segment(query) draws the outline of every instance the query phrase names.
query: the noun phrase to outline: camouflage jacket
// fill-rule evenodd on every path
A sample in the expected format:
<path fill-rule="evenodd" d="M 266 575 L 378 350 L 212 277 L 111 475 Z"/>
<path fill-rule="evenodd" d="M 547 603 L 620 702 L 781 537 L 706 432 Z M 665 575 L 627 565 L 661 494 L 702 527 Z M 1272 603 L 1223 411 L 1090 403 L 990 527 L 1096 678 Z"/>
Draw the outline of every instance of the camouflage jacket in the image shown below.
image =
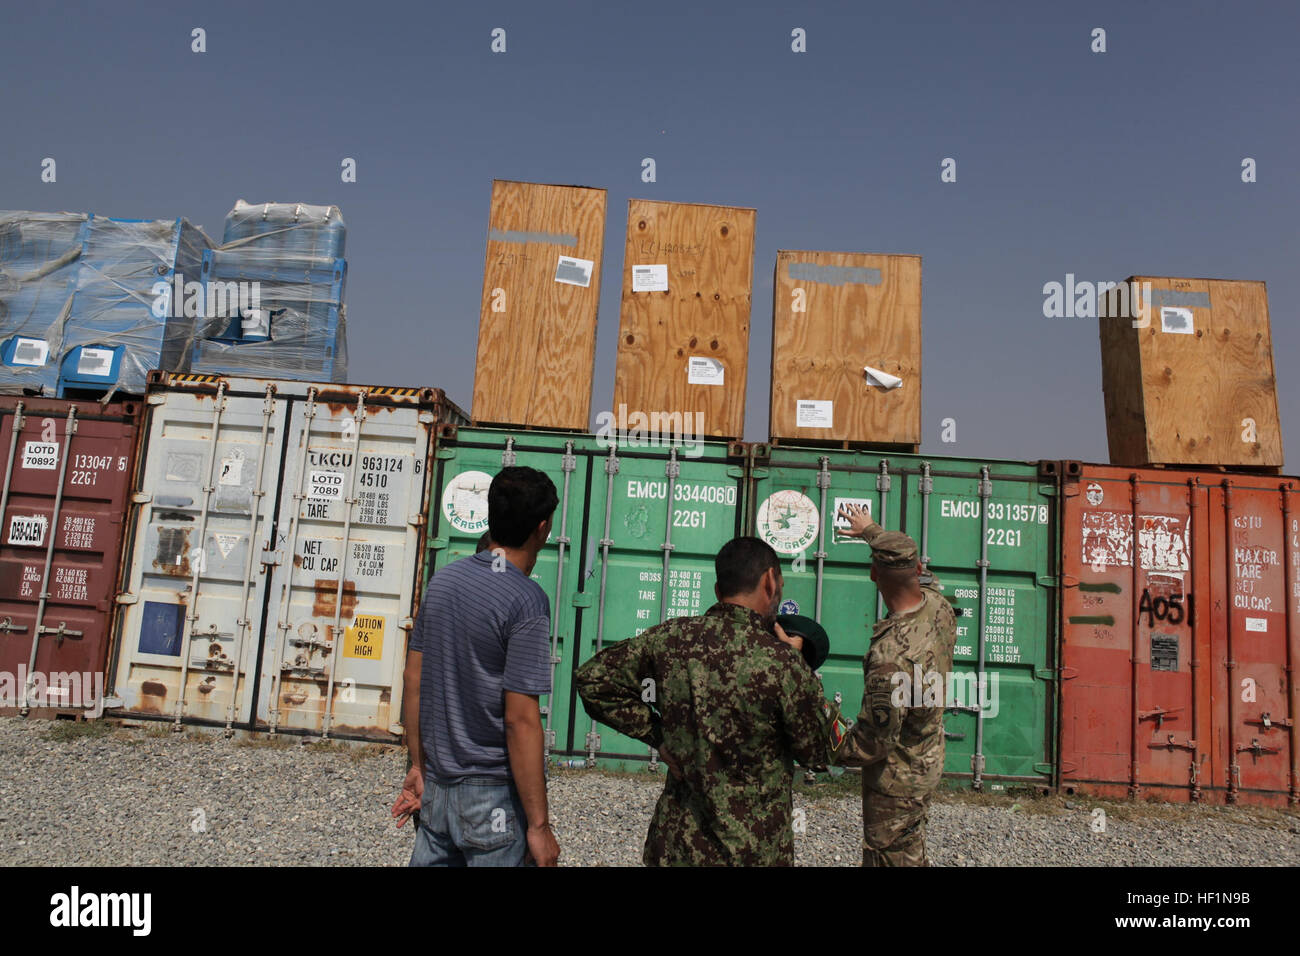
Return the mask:
<path fill-rule="evenodd" d="M 647 865 L 793 865 L 791 770 L 795 759 L 808 768 L 828 763 L 828 734 L 820 683 L 799 653 L 777 639 L 759 614 L 738 605 L 717 603 L 700 617 L 673 619 L 601 652 L 577 670 L 577 686 L 588 715 L 624 734 L 665 750 L 681 766 L 682 780 L 669 775 L 651 821 L 642 858 Z"/>
<path fill-rule="evenodd" d="M 858 720 L 836 748 L 831 760 L 838 765 L 863 767 L 863 789 L 898 797 L 928 795 L 941 781 L 945 750 L 943 718 L 948 676 L 951 671 L 956 633 L 955 613 L 934 581 L 922 586 L 923 603 L 917 610 L 903 614 L 892 613 L 875 623 L 871 644 L 864 662 L 864 696 Z M 937 685 L 930 675 L 938 675 Z"/>

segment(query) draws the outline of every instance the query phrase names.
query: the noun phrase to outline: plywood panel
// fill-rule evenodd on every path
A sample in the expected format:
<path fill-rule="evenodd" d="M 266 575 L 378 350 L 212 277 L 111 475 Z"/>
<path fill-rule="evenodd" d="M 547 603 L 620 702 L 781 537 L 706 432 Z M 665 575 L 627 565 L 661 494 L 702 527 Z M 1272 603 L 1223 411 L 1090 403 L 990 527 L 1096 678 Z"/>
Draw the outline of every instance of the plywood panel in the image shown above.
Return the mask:
<path fill-rule="evenodd" d="M 1147 322 L 1143 311 L 1131 303 L 1124 323 L 1108 333 L 1105 326 L 1115 320 L 1103 318 L 1102 346 L 1104 381 L 1107 392 L 1107 428 L 1112 457 L 1122 453 L 1127 459 L 1115 463 L 1279 468 L 1284 464 L 1266 290 L 1263 282 L 1137 276 L 1127 281 L 1149 291 L 1149 323 L 1133 329 L 1131 319 Z"/>
<path fill-rule="evenodd" d="M 774 282 L 772 376 L 770 427 L 772 440 L 835 440 L 861 445 L 918 446 L 921 439 L 921 260 L 919 256 L 797 251 L 779 251 Z M 829 413 L 829 427 L 813 424 L 809 417 L 801 427 L 798 409 L 801 402 L 821 402 L 816 411 Z M 885 388 L 870 381 L 863 369 L 868 366 L 903 381 L 899 387 Z"/>
<path fill-rule="evenodd" d="M 479 422 L 586 430 L 589 426 L 606 202 L 604 189 L 498 181 L 493 186 L 482 299 L 472 415 Z M 557 270 L 562 256 L 594 262 L 587 286 L 557 280 L 579 278 L 575 271 Z"/>
<path fill-rule="evenodd" d="M 752 209 L 631 199 L 629 209 L 613 413 L 624 406 L 629 414 L 702 413 L 706 437 L 743 438 L 752 280 L 755 213 Z M 634 291 L 634 270 L 649 266 L 665 266 L 668 288 L 664 291 Z M 691 358 L 713 360 L 721 370 L 722 384 L 691 384 L 688 373 Z"/>

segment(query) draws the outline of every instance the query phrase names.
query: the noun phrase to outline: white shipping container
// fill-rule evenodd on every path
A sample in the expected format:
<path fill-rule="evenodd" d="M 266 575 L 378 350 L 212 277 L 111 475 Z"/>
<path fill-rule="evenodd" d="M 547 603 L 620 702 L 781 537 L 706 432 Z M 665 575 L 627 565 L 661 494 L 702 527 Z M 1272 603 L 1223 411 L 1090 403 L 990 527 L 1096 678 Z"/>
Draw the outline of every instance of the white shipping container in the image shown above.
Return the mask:
<path fill-rule="evenodd" d="M 464 415 L 436 389 L 387 388 L 158 373 L 151 382 L 123 595 L 117 635 L 113 687 L 125 713 L 272 731 L 285 730 L 391 741 L 401 734 L 401 685 L 407 639 L 419 596 L 431 431 L 442 421 L 463 421 Z"/>

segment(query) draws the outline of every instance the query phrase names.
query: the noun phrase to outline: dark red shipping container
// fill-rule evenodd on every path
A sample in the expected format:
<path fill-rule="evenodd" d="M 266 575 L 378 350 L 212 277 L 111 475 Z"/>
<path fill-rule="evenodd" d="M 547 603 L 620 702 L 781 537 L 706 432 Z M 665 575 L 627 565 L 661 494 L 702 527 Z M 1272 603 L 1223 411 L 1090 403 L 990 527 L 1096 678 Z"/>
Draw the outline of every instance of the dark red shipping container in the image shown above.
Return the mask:
<path fill-rule="evenodd" d="M 99 712 L 122 552 L 123 522 L 132 485 L 141 403 L 136 399 L 106 404 L 0 395 L 0 579 L 0 714 L 24 713 L 36 717 Z"/>
<path fill-rule="evenodd" d="M 1063 791 L 1216 803 L 1296 804 L 1300 797 L 1297 763 L 1297 667 L 1300 663 L 1300 482 L 1295 478 L 1065 463 L 1063 467 L 1063 548 L 1060 743 L 1060 783 Z"/>

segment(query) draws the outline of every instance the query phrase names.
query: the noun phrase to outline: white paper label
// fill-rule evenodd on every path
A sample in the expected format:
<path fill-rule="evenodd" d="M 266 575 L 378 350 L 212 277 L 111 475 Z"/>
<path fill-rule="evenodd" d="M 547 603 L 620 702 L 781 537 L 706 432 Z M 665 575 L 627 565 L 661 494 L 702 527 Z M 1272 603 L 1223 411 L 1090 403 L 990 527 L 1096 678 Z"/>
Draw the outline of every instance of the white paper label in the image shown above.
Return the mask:
<path fill-rule="evenodd" d="M 802 428 L 833 428 L 833 401 L 807 400 L 796 400 L 796 426 Z"/>
<path fill-rule="evenodd" d="M 881 370 L 868 366 L 864 366 L 864 371 L 869 385 L 885 389 L 889 389 L 901 387 L 902 383 L 902 379 L 896 376 L 891 375 Z"/>
<path fill-rule="evenodd" d="M 29 516 L 13 515 L 10 523 L 7 543 L 11 545 L 19 545 L 38 546 L 43 545 L 49 519 L 43 515 L 33 515 Z"/>
<path fill-rule="evenodd" d="M 78 358 L 77 375 L 108 375 L 112 365 L 113 351 L 109 349 L 83 348 Z"/>
<path fill-rule="evenodd" d="M 343 473 L 334 471 L 311 471 L 310 477 L 308 497 L 312 498 L 330 500 L 342 500 L 344 478 Z"/>
<path fill-rule="evenodd" d="M 651 264 L 647 265 L 633 265 L 632 270 L 632 292 L 642 292 L 668 291 L 668 268 L 666 264 Z"/>
<path fill-rule="evenodd" d="M 718 360 L 706 357 L 691 356 L 688 361 L 688 383 L 696 385 L 713 385 L 720 386 L 724 385 L 725 371 L 723 364 Z"/>
<path fill-rule="evenodd" d="M 1193 319 L 1193 313 L 1191 309 L 1178 307 L 1161 307 L 1161 330 L 1166 333 L 1189 334 L 1194 334 Z"/>
<path fill-rule="evenodd" d="M 554 280 L 555 282 L 583 287 L 589 287 L 594 266 L 594 261 L 561 255 L 558 259 Z"/>
<path fill-rule="evenodd" d="M 27 469 L 53 470 L 57 467 L 59 455 L 59 447 L 58 443 L 30 442 L 25 443 L 22 467 Z"/>
<path fill-rule="evenodd" d="M 14 344 L 14 349 L 11 364 L 37 367 L 44 366 L 47 360 L 49 351 L 48 343 L 44 339 L 16 338 Z"/>
<path fill-rule="evenodd" d="M 1248 617 L 1246 620 L 1246 630 L 1249 632 L 1267 632 L 1267 619 L 1257 618 L 1252 618 Z"/>

